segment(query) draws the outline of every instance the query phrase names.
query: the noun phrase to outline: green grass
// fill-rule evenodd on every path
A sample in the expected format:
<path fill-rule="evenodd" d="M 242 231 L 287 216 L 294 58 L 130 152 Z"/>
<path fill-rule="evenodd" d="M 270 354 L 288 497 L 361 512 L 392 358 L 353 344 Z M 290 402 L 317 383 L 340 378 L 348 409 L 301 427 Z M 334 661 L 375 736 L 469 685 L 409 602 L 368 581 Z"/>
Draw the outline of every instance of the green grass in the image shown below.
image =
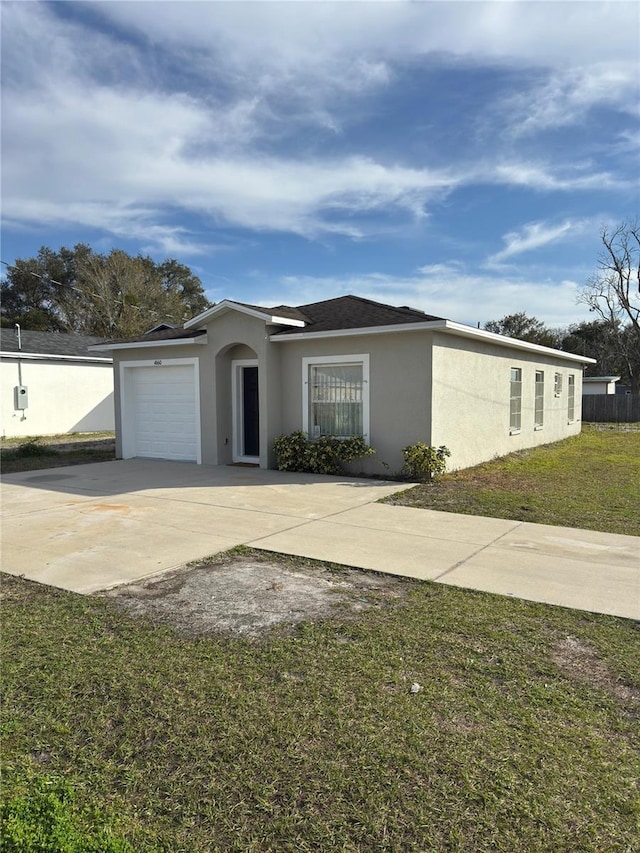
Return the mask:
<path fill-rule="evenodd" d="M 191 640 L 123 614 L 111 600 L 76 596 L 12 577 L 4 580 L 3 672 L 5 700 L 3 716 L 4 797 L 19 797 L 48 777 L 67 779 L 82 814 L 97 813 L 137 851 L 253 853 L 265 851 L 365 851 L 498 853 L 636 851 L 639 837 L 640 633 L 633 622 L 407 580 L 403 602 L 271 634 L 258 642 L 214 636 Z M 416 695 L 408 691 L 413 681 L 424 687 Z"/>
<path fill-rule="evenodd" d="M 640 432 L 605 431 L 586 429 L 579 435 L 561 442 L 515 453 L 475 467 L 446 475 L 436 482 L 419 486 L 388 498 L 383 502 L 468 514 L 496 517 L 640 536 Z"/>

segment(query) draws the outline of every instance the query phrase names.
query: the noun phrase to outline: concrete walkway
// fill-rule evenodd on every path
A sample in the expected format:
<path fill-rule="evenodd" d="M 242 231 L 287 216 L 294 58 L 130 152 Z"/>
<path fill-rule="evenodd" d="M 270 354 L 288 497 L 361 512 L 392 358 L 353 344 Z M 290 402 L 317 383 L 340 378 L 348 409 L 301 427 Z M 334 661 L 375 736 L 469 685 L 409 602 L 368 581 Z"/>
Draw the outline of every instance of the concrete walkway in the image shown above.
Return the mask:
<path fill-rule="evenodd" d="M 2 570 L 84 594 L 153 575 L 241 544 L 273 551 L 342 563 L 352 566 L 640 620 L 640 538 L 378 504 L 377 500 L 404 488 L 397 483 L 293 474 L 248 468 L 203 466 L 145 460 L 131 460 L 22 473 L 5 477 L 2 486 Z"/>

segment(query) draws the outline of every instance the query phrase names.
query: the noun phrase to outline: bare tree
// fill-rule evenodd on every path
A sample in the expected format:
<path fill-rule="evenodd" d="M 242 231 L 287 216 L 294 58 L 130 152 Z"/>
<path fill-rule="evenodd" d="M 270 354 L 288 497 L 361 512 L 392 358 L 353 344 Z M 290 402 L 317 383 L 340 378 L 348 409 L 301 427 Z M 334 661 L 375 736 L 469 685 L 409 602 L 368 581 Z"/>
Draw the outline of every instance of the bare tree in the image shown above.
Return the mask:
<path fill-rule="evenodd" d="M 623 223 L 612 229 L 603 226 L 601 233 L 602 249 L 598 259 L 598 270 L 585 284 L 579 299 L 609 325 L 621 361 L 624 365 L 633 393 L 639 393 L 640 389 L 640 225 L 636 223 Z"/>

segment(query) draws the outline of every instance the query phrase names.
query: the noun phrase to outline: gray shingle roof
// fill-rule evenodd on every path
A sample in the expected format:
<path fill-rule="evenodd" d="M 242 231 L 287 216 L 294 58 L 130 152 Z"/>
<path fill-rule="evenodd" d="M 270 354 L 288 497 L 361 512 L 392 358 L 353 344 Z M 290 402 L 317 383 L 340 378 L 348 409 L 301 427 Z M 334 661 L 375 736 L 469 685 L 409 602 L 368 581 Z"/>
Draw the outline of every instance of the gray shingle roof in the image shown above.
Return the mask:
<path fill-rule="evenodd" d="M 42 355 L 58 355 L 95 358 L 96 354 L 89 351 L 88 347 L 92 345 L 102 343 L 105 339 L 101 337 L 39 331 L 21 330 L 21 352 Z M 11 327 L 1 328 L 0 337 L 0 349 L 4 352 L 19 352 L 17 331 Z"/>
<path fill-rule="evenodd" d="M 396 307 L 351 295 L 299 306 L 296 310 L 302 314 L 307 322 L 304 328 L 286 328 L 276 333 L 280 335 L 307 333 L 415 323 L 443 319 L 406 306 Z"/>

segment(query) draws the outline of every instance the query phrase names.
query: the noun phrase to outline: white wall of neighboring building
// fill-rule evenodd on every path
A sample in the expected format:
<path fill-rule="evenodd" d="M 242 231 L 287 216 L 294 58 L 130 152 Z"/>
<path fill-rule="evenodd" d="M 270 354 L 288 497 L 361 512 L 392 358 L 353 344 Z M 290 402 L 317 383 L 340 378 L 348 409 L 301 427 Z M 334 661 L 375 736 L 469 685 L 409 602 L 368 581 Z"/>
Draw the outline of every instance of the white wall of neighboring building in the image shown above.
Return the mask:
<path fill-rule="evenodd" d="M 30 436 L 114 430 L 113 368 L 110 360 L 91 361 L 56 358 L 3 356 L 0 364 L 2 437 Z M 27 388 L 28 406 L 23 411 L 15 407 L 15 388 L 18 384 Z"/>
<path fill-rule="evenodd" d="M 603 377 L 595 377 L 591 379 L 587 377 L 583 380 L 583 394 L 607 395 L 616 393 L 616 382 L 620 377 L 613 378 Z"/>

